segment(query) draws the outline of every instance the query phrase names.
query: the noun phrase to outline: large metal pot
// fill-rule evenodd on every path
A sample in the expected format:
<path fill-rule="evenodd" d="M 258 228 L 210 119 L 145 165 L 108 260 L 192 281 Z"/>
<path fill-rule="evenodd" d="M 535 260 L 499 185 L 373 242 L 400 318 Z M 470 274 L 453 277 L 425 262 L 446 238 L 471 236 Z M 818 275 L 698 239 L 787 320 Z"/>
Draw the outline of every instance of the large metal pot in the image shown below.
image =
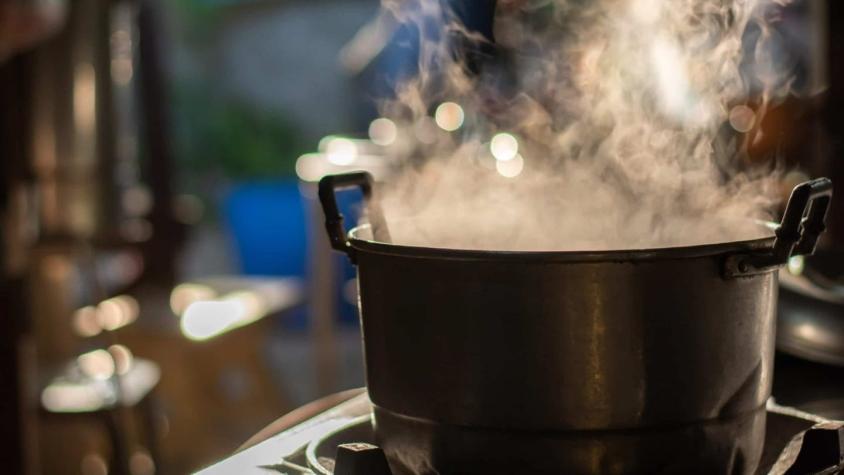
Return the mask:
<path fill-rule="evenodd" d="M 829 179 L 819 179 L 796 186 L 775 237 L 746 241 L 661 249 L 590 252 L 510 252 L 425 248 L 390 244 L 387 226 L 374 202 L 369 204 L 370 223 L 345 233 L 334 195 L 336 188 L 360 187 L 369 201 L 373 181 L 366 172 L 323 177 L 319 191 L 332 246 L 348 255 L 358 268 L 359 303 L 364 339 L 368 392 L 373 403 L 376 433 L 396 473 L 615 473 L 626 472 L 742 473 L 755 471 L 764 432 L 764 406 L 771 392 L 778 268 L 794 255 L 813 253 L 832 193 Z"/>

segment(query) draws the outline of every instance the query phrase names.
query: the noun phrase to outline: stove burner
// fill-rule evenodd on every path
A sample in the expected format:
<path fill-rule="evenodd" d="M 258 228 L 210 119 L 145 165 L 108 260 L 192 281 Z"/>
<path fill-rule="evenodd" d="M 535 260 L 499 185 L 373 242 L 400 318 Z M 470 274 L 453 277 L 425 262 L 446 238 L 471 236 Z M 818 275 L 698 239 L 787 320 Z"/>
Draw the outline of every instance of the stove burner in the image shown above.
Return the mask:
<path fill-rule="evenodd" d="M 756 475 L 769 474 L 808 475 L 813 474 L 833 474 L 844 468 L 844 428 L 842 424 L 829 422 L 811 426 L 815 421 L 802 418 L 803 414 L 773 405 L 768 412 L 768 434 L 766 438 L 766 449 Z M 392 475 L 387 466 L 377 464 L 386 462 L 382 451 L 370 443 L 374 441 L 370 416 L 362 416 L 310 443 L 306 451 L 308 465 L 315 475 Z M 801 444 L 795 445 L 793 435 L 808 428 Z M 783 431 L 788 433 L 788 439 L 781 438 Z"/>
<path fill-rule="evenodd" d="M 288 475 L 398 475 L 396 466 L 391 471 L 383 452 L 376 446 L 371 414 L 372 408 L 366 393 L 359 392 L 311 416 L 262 441 L 250 445 L 231 457 L 203 471 L 199 475 L 218 475 L 234 473 L 251 473 L 257 467 Z M 784 475 L 835 474 L 844 469 L 844 422 L 829 421 L 807 413 L 768 403 L 763 452 L 755 474 Z"/>

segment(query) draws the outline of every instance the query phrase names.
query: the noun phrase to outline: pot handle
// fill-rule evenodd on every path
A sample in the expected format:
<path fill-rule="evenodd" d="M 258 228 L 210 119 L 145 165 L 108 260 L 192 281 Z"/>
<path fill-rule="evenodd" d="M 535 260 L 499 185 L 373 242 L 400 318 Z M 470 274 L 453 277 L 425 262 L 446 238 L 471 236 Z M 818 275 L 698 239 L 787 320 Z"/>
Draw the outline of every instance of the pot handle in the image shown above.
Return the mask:
<path fill-rule="evenodd" d="M 338 209 L 335 193 L 336 191 L 350 188 L 359 187 L 363 195 L 365 205 L 375 239 L 382 242 L 390 242 L 390 237 L 380 208 L 372 198 L 372 193 L 374 180 L 371 173 L 364 171 L 325 176 L 319 181 L 318 193 L 325 217 L 325 225 L 329 240 L 332 248 L 346 253 L 354 263 L 354 251 L 348 242 L 345 229 L 343 224 L 344 218 Z"/>
<path fill-rule="evenodd" d="M 818 178 L 799 184 L 793 189 L 780 224 L 775 231 L 776 240 L 770 253 L 749 255 L 731 256 L 727 261 L 726 271 L 728 276 L 748 275 L 766 271 L 785 264 L 794 256 L 814 254 L 819 237 L 826 228 L 825 222 L 833 191 L 831 179 L 825 178 Z"/>

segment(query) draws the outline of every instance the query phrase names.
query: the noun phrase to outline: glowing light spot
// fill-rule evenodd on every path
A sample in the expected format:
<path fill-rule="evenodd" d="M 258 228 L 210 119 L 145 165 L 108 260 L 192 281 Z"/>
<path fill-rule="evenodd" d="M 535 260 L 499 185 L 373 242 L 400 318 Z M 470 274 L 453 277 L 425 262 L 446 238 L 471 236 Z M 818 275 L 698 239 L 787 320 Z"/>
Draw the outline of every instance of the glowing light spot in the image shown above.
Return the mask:
<path fill-rule="evenodd" d="M 751 130 L 755 124 L 756 120 L 756 114 L 751 108 L 745 105 L 739 105 L 731 108 L 729 115 L 729 121 L 731 126 L 738 132 L 745 133 Z"/>
<path fill-rule="evenodd" d="M 805 265 L 805 260 L 803 256 L 794 256 L 789 259 L 787 264 L 787 268 L 789 272 L 793 275 L 797 276 L 801 275 L 804 269 Z"/>
<path fill-rule="evenodd" d="M 97 311 L 99 323 L 101 327 L 107 330 L 113 330 L 119 328 L 122 324 L 124 317 L 122 314 L 123 309 L 113 301 L 104 301 L 97 306 Z"/>
<path fill-rule="evenodd" d="M 795 334 L 806 340 L 813 341 L 817 340 L 821 337 L 821 333 L 818 328 L 814 326 L 810 323 L 804 323 L 795 327 L 794 330 Z"/>
<path fill-rule="evenodd" d="M 438 106 L 435 112 L 434 118 L 437 125 L 442 129 L 448 131 L 454 131 L 460 128 L 463 124 L 465 116 L 461 106 L 453 102 L 445 102 Z"/>
<path fill-rule="evenodd" d="M 106 380 L 112 377 L 115 372 L 115 363 L 110 353 L 105 350 L 99 349 L 81 355 L 77 358 L 77 362 L 83 373 L 92 378 L 98 380 Z"/>
<path fill-rule="evenodd" d="M 84 337 L 91 337 L 99 334 L 102 330 L 95 307 L 91 306 L 87 306 L 77 310 L 73 316 L 73 327 L 77 335 Z"/>
<path fill-rule="evenodd" d="M 101 409 L 104 403 L 106 402 L 102 393 L 95 385 L 83 385 L 65 382 L 54 382 L 45 388 L 41 395 L 41 401 L 43 405 L 48 411 L 55 412 L 84 412 Z"/>
<path fill-rule="evenodd" d="M 112 358 L 113 359 L 116 373 L 120 375 L 125 375 L 130 371 L 133 365 L 134 359 L 133 355 L 129 349 L 123 345 L 117 344 L 109 347 L 108 351 Z"/>
<path fill-rule="evenodd" d="M 308 153 L 299 157 L 296 162 L 295 168 L 297 176 L 302 180 L 308 182 L 315 182 L 319 180 L 324 176 L 325 168 L 322 163 L 323 159 L 323 155 L 316 153 Z"/>
<path fill-rule="evenodd" d="M 517 140 L 513 135 L 506 133 L 499 133 L 493 137 L 490 143 L 490 150 L 495 159 L 501 161 L 508 161 L 514 159 L 518 154 L 519 144 Z"/>
<path fill-rule="evenodd" d="M 176 286 L 171 293 L 170 298 L 170 308 L 175 315 L 182 315 L 189 306 L 196 301 L 205 300 L 211 300 L 217 297 L 217 292 L 207 285 L 191 283 L 184 283 Z"/>
<path fill-rule="evenodd" d="M 352 164 L 357 157 L 358 153 L 357 146 L 349 139 L 337 137 L 339 138 L 333 138 L 326 144 L 326 153 L 328 161 L 336 165 L 344 166 Z"/>
<path fill-rule="evenodd" d="M 244 316 L 245 310 L 238 302 L 230 301 L 197 301 L 189 305 L 182 317 L 180 326 L 184 335 L 193 340 L 205 340 L 224 332 Z"/>
<path fill-rule="evenodd" d="M 195 195 L 189 194 L 180 194 L 174 197 L 174 217 L 181 223 L 191 225 L 198 224 L 204 213 L 205 206 L 200 198 Z"/>
<path fill-rule="evenodd" d="M 121 295 L 106 300 L 97 305 L 96 311 L 99 324 L 103 329 L 112 331 L 125 326 L 136 320 L 139 314 L 139 307 L 137 302 L 133 297 L 126 295 Z"/>
<path fill-rule="evenodd" d="M 152 225 L 148 220 L 141 218 L 133 218 L 123 221 L 120 225 L 120 232 L 122 237 L 131 242 L 138 243 L 147 241 L 152 237 L 153 231 Z"/>
<path fill-rule="evenodd" d="M 121 198 L 121 204 L 124 211 L 131 216 L 141 216 L 149 213 L 153 206 L 153 197 L 151 191 L 144 186 L 139 185 L 130 188 L 124 192 Z"/>
<path fill-rule="evenodd" d="M 522 173 L 524 165 L 524 160 L 521 155 L 517 154 L 513 159 L 505 161 L 496 161 L 496 170 L 501 175 L 508 178 L 514 178 Z"/>
<path fill-rule="evenodd" d="M 89 63 L 80 63 L 76 68 L 74 72 L 73 99 L 73 113 L 76 126 L 84 133 L 91 133 L 94 127 L 96 106 L 96 77 L 93 65 Z"/>
<path fill-rule="evenodd" d="M 122 57 L 120 58 L 116 58 L 111 61 L 110 68 L 112 78 L 116 84 L 123 86 L 127 85 L 131 80 L 133 76 L 133 65 L 131 59 Z"/>
<path fill-rule="evenodd" d="M 129 462 L 130 471 L 131 475 L 153 475 L 155 472 L 155 465 L 154 461 L 148 452 L 144 450 L 136 450 L 131 456 Z"/>
<path fill-rule="evenodd" d="M 387 146 L 393 144 L 397 138 L 398 132 L 397 126 L 391 119 L 381 117 L 372 121 L 369 127 L 368 132 L 369 136 L 373 143 L 383 146 Z"/>
<path fill-rule="evenodd" d="M 108 475 L 108 465 L 105 459 L 99 453 L 89 453 L 82 459 L 80 467 L 82 475 Z"/>
<path fill-rule="evenodd" d="M 228 294 L 220 300 L 204 301 L 197 301 L 188 306 L 181 319 L 181 329 L 184 335 L 193 340 L 205 340 L 226 332 L 231 329 L 245 325 L 258 319 L 267 314 L 269 306 L 265 298 L 256 292 L 248 291 L 240 291 Z"/>

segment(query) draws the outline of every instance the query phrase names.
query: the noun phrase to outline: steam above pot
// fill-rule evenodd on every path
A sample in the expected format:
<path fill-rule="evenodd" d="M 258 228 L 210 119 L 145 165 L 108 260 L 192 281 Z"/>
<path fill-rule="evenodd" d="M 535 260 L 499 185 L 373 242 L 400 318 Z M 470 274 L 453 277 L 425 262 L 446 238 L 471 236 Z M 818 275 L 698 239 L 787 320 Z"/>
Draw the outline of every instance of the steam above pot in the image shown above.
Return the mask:
<path fill-rule="evenodd" d="M 392 123 L 385 152 L 399 162 L 398 173 L 377 193 L 387 221 L 408 223 L 394 226 L 393 243 L 467 249 L 528 250 L 628 249 L 679 246 L 770 237 L 770 230 L 757 222 L 770 220 L 781 193 L 776 165 L 751 165 L 737 135 L 758 133 L 757 125 L 767 106 L 788 92 L 791 71 L 779 62 L 776 52 L 775 3 L 765 0 L 557 0 L 546 2 L 499 2 L 493 25 L 494 39 L 470 30 L 438 0 L 384 3 L 396 19 L 419 33 L 419 73 L 398 86 L 393 98 L 382 103 L 381 115 Z"/>

